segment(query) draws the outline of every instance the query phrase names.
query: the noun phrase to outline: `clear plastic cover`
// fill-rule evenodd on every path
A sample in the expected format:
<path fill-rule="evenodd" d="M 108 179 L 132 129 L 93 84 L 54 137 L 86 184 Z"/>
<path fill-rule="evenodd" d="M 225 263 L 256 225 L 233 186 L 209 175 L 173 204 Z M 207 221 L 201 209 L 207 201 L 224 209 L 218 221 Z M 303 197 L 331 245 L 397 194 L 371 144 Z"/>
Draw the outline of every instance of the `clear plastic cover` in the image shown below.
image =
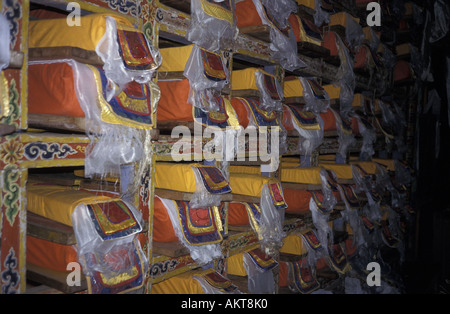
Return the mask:
<path fill-rule="evenodd" d="M 218 52 L 219 50 L 232 49 L 236 38 L 237 38 L 238 32 L 234 14 L 235 8 L 235 2 L 230 0 L 214 0 L 215 3 L 210 3 L 209 1 L 191 0 L 191 21 L 186 34 L 186 38 L 191 42 L 213 52 Z"/>
<path fill-rule="evenodd" d="M 375 130 L 372 126 L 367 124 L 363 122 L 361 117 L 357 114 L 353 114 L 353 116 L 357 119 L 359 132 L 363 138 L 363 140 L 360 152 L 360 160 L 371 160 L 372 157 L 375 153 L 373 146 L 376 140 L 376 134 Z"/>
<path fill-rule="evenodd" d="M 325 24 L 329 24 L 330 20 L 330 14 L 321 8 L 321 0 L 315 0 L 315 5 L 314 22 L 316 26 L 320 27 Z"/>
<path fill-rule="evenodd" d="M 10 60 L 10 26 L 8 22 L 8 21 L 4 15 L 0 13 L 0 72 L 4 69 L 9 66 Z"/>
<path fill-rule="evenodd" d="M 275 291 L 275 284 L 273 276 L 273 272 L 270 270 L 265 270 L 258 266 L 250 256 L 249 253 L 243 253 L 243 264 L 245 269 L 248 276 L 248 292 L 252 294 L 273 294 Z"/>
<path fill-rule="evenodd" d="M 297 3 L 292 0 L 280 0 L 276 1 L 270 0 L 260 0 L 264 6 L 270 13 L 280 24 L 281 27 L 286 27 L 289 25 L 288 20 L 290 14 L 297 12 Z"/>
<path fill-rule="evenodd" d="M 337 201 L 333 193 L 332 188 L 330 184 L 330 182 L 335 182 L 337 181 L 337 177 L 333 170 L 329 170 L 322 169 L 320 170 L 321 190 L 323 195 L 322 206 L 324 206 L 325 207 L 327 212 L 331 212 L 336 204 L 337 204 Z M 331 179 L 330 176 L 334 176 Z"/>
<path fill-rule="evenodd" d="M 305 103 L 304 110 L 313 112 L 317 115 L 322 112 L 326 112 L 330 106 L 330 99 L 328 93 L 316 82 L 314 78 L 298 77 L 298 78 L 301 83 L 303 90 L 303 96 Z M 316 96 L 313 91 L 311 84 L 317 84 L 323 94 L 324 95 Z"/>
<path fill-rule="evenodd" d="M 189 250 L 191 258 L 200 265 L 205 265 L 217 258 L 221 258 L 223 256 L 220 244 L 211 244 L 197 245 L 195 246 L 188 243 L 185 239 L 180 225 L 179 218 L 177 210 L 176 205 L 173 201 L 168 199 L 160 198 L 166 209 L 169 215 L 175 234 L 181 243 Z"/>
<path fill-rule="evenodd" d="M 364 39 L 364 34 L 361 25 L 354 20 L 354 19 L 349 17 L 347 20 L 346 26 L 345 30 L 346 40 L 350 47 L 354 50 L 358 50 L 362 43 Z"/>
<path fill-rule="evenodd" d="M 278 209 L 274 206 L 268 184 L 265 184 L 261 191 L 260 203 L 261 211 L 261 219 L 259 227 L 260 231 L 260 241 L 261 247 L 266 253 L 268 255 L 272 256 L 276 254 L 283 245 L 282 239 L 286 236 L 285 232 L 283 231 L 284 209 Z"/>
<path fill-rule="evenodd" d="M 325 215 L 320 212 L 314 199 L 310 198 L 309 208 L 312 214 L 313 223 L 317 231 L 317 236 L 321 243 L 324 248 L 328 247 L 328 243 L 333 243 L 333 233 L 331 228 L 328 223 L 329 219 L 329 215 Z"/>
<path fill-rule="evenodd" d="M 273 52 L 273 58 L 279 62 L 284 69 L 291 71 L 293 71 L 297 69 L 306 67 L 306 65 L 298 56 L 297 43 L 292 28 L 289 26 L 285 28 L 281 31 L 279 27 L 274 26 L 273 22 L 268 19 L 263 5 L 262 0 L 253 0 L 254 4 L 263 24 L 271 26 L 270 31 L 270 37 L 271 39 L 270 48 Z M 265 1 L 270 4 L 270 7 L 277 3 L 276 1 Z M 286 11 L 285 13 L 288 19 L 290 12 Z M 283 21 L 275 21 L 279 23 Z"/>
<path fill-rule="evenodd" d="M 105 240 L 100 236 L 85 204 L 81 204 L 76 207 L 71 215 L 74 232 L 77 242 L 77 250 L 78 260 L 82 266 L 84 272 L 87 276 L 91 276 L 95 272 L 100 272 L 106 278 L 112 278 L 124 273 L 131 273 L 131 264 L 126 261 L 134 260 L 133 256 L 136 245 L 134 242 L 138 233 L 142 230 L 142 216 L 140 212 L 134 208 L 131 204 L 124 201 L 129 209 L 135 217 L 139 227 L 123 236 L 112 239 Z M 107 256 L 114 256 L 114 263 L 108 262 Z M 144 268 L 147 262 L 144 254 L 140 254 L 144 260 Z M 137 249 L 141 250 L 138 242 Z M 89 258 L 94 255 L 97 258 Z"/>
<path fill-rule="evenodd" d="M 433 14 L 434 18 L 431 23 L 431 27 L 429 37 L 429 42 L 434 43 L 445 37 L 447 35 L 450 28 L 450 8 L 447 1 L 443 0 L 435 0 L 433 6 L 433 10 L 434 10 Z"/>
<path fill-rule="evenodd" d="M 205 186 L 202 179 L 201 175 L 197 167 L 191 166 L 192 170 L 194 173 L 196 184 L 196 189 L 192 196 L 191 201 L 190 199 L 189 205 L 193 208 L 203 208 L 213 206 L 219 206 L 221 202 L 221 194 L 214 194 L 208 191 Z M 220 171 L 219 169 L 216 170 Z"/>
<path fill-rule="evenodd" d="M 224 87 L 229 83 L 229 73 L 227 68 L 223 63 L 223 61 L 220 55 L 209 52 L 198 46 L 194 45 L 188 60 L 185 65 L 184 76 L 189 80 L 190 90 L 188 99 L 188 103 L 205 111 L 219 111 L 219 107 L 216 98 Z M 202 49 L 204 53 L 209 53 L 216 56 L 221 60 L 224 77 L 220 77 L 213 79 L 208 78 L 205 74 L 204 60 L 202 54 Z"/>
<path fill-rule="evenodd" d="M 269 112 L 276 111 L 282 111 L 282 102 L 284 97 L 284 93 L 281 85 L 279 81 L 275 78 L 272 79 L 272 76 L 261 70 L 255 71 L 255 83 L 261 95 L 260 98 L 260 108 L 264 110 Z M 271 96 L 271 92 L 266 85 L 266 80 L 270 80 L 275 86 L 271 86 L 276 89 L 276 94 L 275 98 Z"/>
<path fill-rule="evenodd" d="M 131 81 L 135 81 L 141 84 L 148 83 L 152 78 L 157 68 L 150 70 L 131 70 L 126 68 L 119 53 L 119 49 L 120 49 L 117 37 L 117 31 L 116 20 L 112 17 L 106 16 L 105 20 L 106 24 L 105 34 L 99 42 L 95 50 L 104 63 L 103 68 L 108 79 L 113 87 L 106 95 L 107 101 L 111 100 L 114 95 L 118 95 L 125 85 Z M 155 48 L 145 39 L 148 48 L 158 68 L 161 64 L 162 58 L 159 51 Z"/>
<path fill-rule="evenodd" d="M 356 142 L 355 138 L 352 132 L 345 129 L 345 127 L 342 120 L 346 118 L 334 110 L 330 108 L 334 115 L 336 120 L 337 131 L 338 137 L 339 147 L 337 153 L 339 156 L 344 162 L 346 161 L 348 149 Z"/>

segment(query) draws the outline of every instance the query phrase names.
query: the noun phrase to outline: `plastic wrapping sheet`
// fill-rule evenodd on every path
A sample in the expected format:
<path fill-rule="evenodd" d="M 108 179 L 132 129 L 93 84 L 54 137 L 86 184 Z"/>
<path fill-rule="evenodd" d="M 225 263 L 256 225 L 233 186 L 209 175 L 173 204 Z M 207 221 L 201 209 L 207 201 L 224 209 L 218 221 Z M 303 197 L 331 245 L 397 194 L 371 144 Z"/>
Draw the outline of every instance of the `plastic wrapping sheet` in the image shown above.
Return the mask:
<path fill-rule="evenodd" d="M 189 79 L 190 91 L 188 99 L 188 103 L 205 111 L 219 111 L 219 105 L 217 104 L 216 97 L 220 92 L 229 82 L 229 75 L 228 70 L 224 64 L 220 55 L 206 50 L 194 44 L 189 58 L 185 65 L 184 76 Z"/>
<path fill-rule="evenodd" d="M 381 57 L 384 67 L 388 69 L 393 69 L 393 66 L 394 68 L 396 62 L 396 58 L 394 54 L 391 50 L 386 44 L 382 43 L 381 42 L 382 52 L 382 56 Z"/>
<path fill-rule="evenodd" d="M 355 75 L 353 71 L 353 66 L 354 62 L 348 50 L 339 35 L 335 34 L 337 49 L 338 47 L 338 52 L 341 62 L 334 84 L 340 86 L 340 112 L 345 115 L 352 109 L 352 105 L 355 87 L 356 86 L 355 79 Z"/>
<path fill-rule="evenodd" d="M 312 220 L 317 232 L 317 236 L 323 247 L 327 248 L 329 243 L 333 243 L 333 233 L 331 228 L 328 223 L 329 215 L 325 215 L 320 212 L 318 208 L 316 203 L 312 197 L 310 203 L 310 210 L 312 214 Z"/>
<path fill-rule="evenodd" d="M 282 111 L 282 101 L 284 97 L 283 90 L 281 85 L 279 81 L 272 75 L 262 70 L 255 71 L 255 83 L 257 87 L 261 94 L 260 103 L 260 107 L 264 110 L 269 112 L 274 111 Z"/>
<path fill-rule="evenodd" d="M 330 97 L 326 91 L 316 80 L 312 78 L 298 77 L 299 81 L 300 81 L 303 88 L 303 96 L 305 100 L 306 104 L 304 108 L 305 111 L 311 111 L 317 114 L 324 112 L 330 107 Z"/>
<path fill-rule="evenodd" d="M 375 153 L 373 146 L 376 140 L 376 132 L 372 125 L 366 120 L 362 117 L 357 114 L 353 114 L 353 117 L 357 118 L 359 133 L 363 136 L 363 141 L 360 153 L 361 160 L 370 160 Z"/>
<path fill-rule="evenodd" d="M 116 284 L 121 282 L 125 279 L 135 277 L 138 272 L 145 275 L 148 263 L 137 239 L 137 234 L 142 231 L 142 217 L 139 211 L 135 209 L 132 205 L 124 201 L 128 212 L 128 219 L 120 223 L 120 230 L 118 230 L 117 222 L 110 226 L 108 222 L 102 222 L 102 218 L 96 218 L 98 214 L 92 215 L 97 211 L 88 205 L 81 204 L 76 207 L 71 216 L 75 235 L 77 240 L 77 250 L 78 260 L 81 264 L 84 272 L 87 276 L 92 277 L 95 283 L 96 273 L 100 273 L 104 282 L 116 281 Z M 126 226 L 122 226 L 125 222 Z M 99 223 L 102 227 L 98 227 Z"/>
<path fill-rule="evenodd" d="M 232 48 L 235 40 L 238 34 L 234 13 L 235 7 L 235 2 L 231 0 L 191 0 L 191 21 L 186 34 L 186 38 L 190 41 L 210 51 L 216 52 L 220 50 Z"/>
<path fill-rule="evenodd" d="M 10 31 L 9 33 L 10 26 L 4 14 L 0 14 L 0 71 L 8 67 L 10 60 Z M 3 112 L 0 112 L 0 118 L 2 113 Z"/>
<path fill-rule="evenodd" d="M 323 141 L 324 121 L 318 113 L 317 115 L 311 112 L 304 112 L 299 108 L 294 105 L 286 106 L 292 121 L 290 123 L 295 130 L 299 133 L 298 153 L 302 155 L 311 155 L 315 149 L 321 145 Z M 313 125 L 308 123 L 303 123 L 307 121 L 313 122 Z"/>
<path fill-rule="evenodd" d="M 297 45 L 295 36 L 290 26 L 284 27 L 280 26 L 280 21 L 276 21 L 275 17 L 271 16 L 267 9 L 260 0 L 253 0 L 254 4 L 263 24 L 270 26 L 270 35 L 271 39 L 270 48 L 273 52 L 273 58 L 279 61 L 280 63 L 286 70 L 293 71 L 299 68 L 307 67 L 306 65 L 298 56 Z M 286 23 L 289 16 L 287 13 L 286 18 Z M 271 5 L 276 2 L 270 1 Z"/>
<path fill-rule="evenodd" d="M 192 196 L 191 201 L 190 199 L 189 205 L 193 208 L 202 208 L 212 206 L 219 206 L 221 202 L 221 194 L 214 194 L 209 192 L 203 183 L 201 174 L 199 173 L 199 169 L 196 167 L 192 167 L 192 170 L 194 173 L 196 184 L 196 189 Z M 220 171 L 219 169 L 216 170 Z"/>
<path fill-rule="evenodd" d="M 336 121 L 336 125 L 337 129 L 339 146 L 337 154 L 345 161 L 347 157 L 348 150 L 356 141 L 348 122 L 344 121 L 345 117 L 344 117 L 339 113 L 332 109 L 330 109 L 333 113 L 335 117 Z"/>
<path fill-rule="evenodd" d="M 110 176 L 117 177 L 120 173 L 120 166 L 124 164 L 129 164 L 138 162 L 138 170 L 137 177 L 141 178 L 150 162 L 152 154 L 150 153 L 151 147 L 150 143 L 151 139 L 150 129 L 146 128 L 141 130 L 136 128 L 118 124 L 105 123 L 102 119 L 102 112 L 97 104 L 99 99 L 99 93 L 95 76 L 93 71 L 89 66 L 73 61 L 69 61 L 74 71 L 75 87 L 80 105 L 85 114 L 86 133 L 91 140 L 86 153 L 85 164 L 85 175 L 91 178 L 95 176 L 105 177 Z M 151 82 L 152 92 L 156 92 L 155 98 L 155 102 L 159 101 L 159 89 L 155 83 Z M 137 185 L 130 185 L 135 188 Z"/>
<path fill-rule="evenodd" d="M 190 251 L 190 255 L 193 260 L 200 265 L 205 265 L 212 261 L 213 259 L 222 257 L 222 253 L 220 243 L 211 243 L 200 245 L 194 245 L 189 243 L 186 239 L 181 228 L 180 219 L 175 201 L 162 198 L 160 198 L 161 201 L 165 206 L 170 218 L 175 233 L 180 242 Z M 220 233 L 222 225 L 218 226 Z"/>
<path fill-rule="evenodd" d="M 302 240 L 303 245 L 307 250 L 307 257 L 302 259 L 302 265 L 306 265 L 306 266 L 311 268 L 311 271 L 315 274 L 317 262 L 322 258 L 326 256 L 326 252 L 323 248 L 322 244 L 318 238 L 316 232 L 312 229 L 301 232 L 300 236 Z"/>
<path fill-rule="evenodd" d="M 260 241 L 261 247 L 266 253 L 268 255 L 275 255 L 282 246 L 282 240 L 286 235 L 283 229 L 284 209 L 277 209 L 274 205 L 268 184 L 265 184 L 261 191 L 260 203 L 261 211 L 261 218 L 259 228 Z"/>
<path fill-rule="evenodd" d="M 445 37 L 447 35 L 450 28 L 450 8 L 447 1 L 443 0 L 435 0 L 433 6 L 433 14 L 434 18 L 431 24 L 430 31 L 428 39 L 430 43 L 434 43 Z"/>
<path fill-rule="evenodd" d="M 377 196 L 376 191 L 376 187 L 371 175 L 365 175 L 361 169 L 356 165 L 351 165 L 352 168 L 353 178 L 355 182 L 355 190 L 357 193 L 364 192 L 368 200 L 362 211 L 369 219 L 370 221 L 375 222 L 375 221 L 379 222 L 381 219 L 380 205 L 380 201 Z"/>
<path fill-rule="evenodd" d="M 275 283 L 272 270 L 273 267 L 269 269 L 265 269 L 258 265 L 248 252 L 243 254 L 243 264 L 247 274 L 248 278 L 248 292 L 254 294 L 273 294 L 275 291 Z"/>
<path fill-rule="evenodd" d="M 349 223 L 353 231 L 353 244 L 359 247 L 365 243 L 363 232 L 363 227 L 362 222 L 357 209 L 351 208 L 348 203 L 349 202 L 345 202 L 345 210 L 341 212 L 341 214 L 344 220 Z M 338 186 L 341 197 L 341 199 L 345 199 L 344 189 L 340 186 Z"/>
<path fill-rule="evenodd" d="M 315 10 L 314 17 L 314 22 L 316 26 L 320 27 L 325 24 L 329 24 L 330 20 L 330 15 L 327 11 L 323 10 L 321 4 L 321 0 L 314 0 L 315 4 L 314 12 Z"/>
<path fill-rule="evenodd" d="M 288 20 L 290 14 L 297 12 L 297 5 L 295 1 L 291 0 L 281 0 L 277 1 L 267 0 L 261 0 L 261 2 L 274 18 L 275 20 L 279 22 L 281 27 L 286 27 L 289 25 Z"/>

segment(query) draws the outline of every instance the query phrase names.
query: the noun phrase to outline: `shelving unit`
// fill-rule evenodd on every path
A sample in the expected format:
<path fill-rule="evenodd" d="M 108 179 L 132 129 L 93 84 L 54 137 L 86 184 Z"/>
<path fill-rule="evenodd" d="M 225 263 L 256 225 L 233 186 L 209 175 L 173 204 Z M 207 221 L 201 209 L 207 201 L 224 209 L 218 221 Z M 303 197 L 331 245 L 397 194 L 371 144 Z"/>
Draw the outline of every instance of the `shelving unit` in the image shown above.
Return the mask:
<path fill-rule="evenodd" d="M 15 61 L 1 73 L 7 82 L 9 97 L 9 113 L 0 118 L 0 206 L 1 210 L 0 225 L 0 274 L 8 274 L 8 280 L 1 281 L 2 293 L 27 293 L 27 280 L 40 283 L 65 293 L 85 293 L 87 288 L 84 281 L 80 288 L 72 288 L 65 285 L 65 272 L 54 274 L 41 268 L 27 265 L 26 243 L 27 235 L 39 237 L 70 245 L 75 244 L 73 230 L 69 227 L 46 220 L 27 211 L 27 182 L 37 179 L 80 189 L 101 189 L 114 192 L 121 191 L 120 181 L 114 183 L 83 178 L 72 175 L 74 170 L 83 170 L 87 148 L 91 139 L 84 132 L 84 120 L 73 117 L 49 117 L 28 113 L 28 64 L 30 60 L 55 58 L 54 52 L 44 49 L 28 49 L 28 28 L 31 10 L 55 11 L 66 15 L 68 0 L 13 0 L 11 6 L 0 4 L 0 12 L 12 12 L 7 21 L 12 25 L 12 49 L 16 54 Z M 185 125 L 192 131 L 195 122 L 180 121 L 176 123 L 158 123 L 151 133 L 151 164 L 143 177 L 134 179 L 139 183 L 138 193 L 128 197 L 143 216 L 145 226 L 138 237 L 149 266 L 140 292 L 152 293 L 152 286 L 189 271 L 208 267 L 227 277 L 228 271 L 227 259 L 236 254 L 248 252 L 261 247 L 258 236 L 250 226 L 229 226 L 228 221 L 228 203 L 233 202 L 259 203 L 259 197 L 231 194 L 222 194 L 220 211 L 223 227 L 221 248 L 223 256 L 206 265 L 198 265 L 191 257 L 188 249 L 179 242 L 155 242 L 153 238 L 154 196 L 188 202 L 194 193 L 155 188 L 155 169 L 160 162 L 183 163 L 174 160 L 171 154 L 173 146 L 178 140 L 171 137 L 169 131 L 176 125 Z M 155 0 L 122 2 L 94 0 L 76 0 L 83 15 L 94 13 L 117 14 L 128 20 L 143 33 L 154 47 L 161 49 L 192 44 L 185 38 L 190 22 L 190 1 Z M 331 57 L 323 47 L 313 47 L 304 42 L 299 44 L 299 56 L 308 67 L 292 72 L 286 71 L 274 60 L 270 45 L 270 32 L 267 26 L 240 29 L 233 48 L 220 51 L 230 72 L 251 67 L 268 69 L 282 84 L 286 76 L 302 76 L 318 78 L 324 85 L 334 83 L 341 61 Z M 355 73 L 355 93 L 366 93 L 373 99 L 394 93 L 395 84 L 390 80 L 386 89 L 379 81 L 390 77 L 391 70 L 378 66 L 370 75 L 365 72 Z M 285 214 L 282 226 L 286 236 L 299 234 L 306 229 L 315 228 L 311 211 L 300 214 Z M 339 138 L 336 132 L 324 134 L 323 142 L 313 153 L 310 166 L 320 167 L 319 156 L 337 154 L 339 147 Z M 378 131 L 374 149 L 377 157 L 393 158 L 392 138 Z M 286 140 L 287 151 L 279 158 L 294 157 L 300 164 L 299 135 L 294 131 L 289 131 Z M 280 180 L 282 189 L 321 190 L 321 185 L 283 182 L 279 171 L 260 174 Z M 317 277 L 323 288 L 332 288 L 343 275 L 330 269 L 318 270 Z M 409 145 L 414 137 L 415 105 L 413 97 L 407 109 Z M 230 171 L 219 162 L 199 160 L 193 150 L 187 153 L 191 161 L 217 166 L 228 178 Z M 301 260 L 306 254 L 285 254 L 278 252 L 271 257 L 281 263 Z M 331 2 L 352 15 L 365 13 L 357 10 L 353 0 Z M 329 214 L 329 221 L 342 221 L 345 205 L 340 201 Z M 354 145 L 349 148 L 346 157 L 356 159 L 361 150 L 363 138 L 357 135 Z M 279 287 L 280 270 L 278 266 L 273 270 L 276 293 L 293 293 L 286 287 Z M 230 161 L 230 166 L 262 166 L 267 161 Z M 154 81 L 183 77 L 182 73 L 156 73 Z M 230 275 L 229 278 L 236 282 L 242 292 L 246 292 L 246 277 Z M 314 12 L 310 8 L 299 6 L 299 17 L 311 16 Z M 227 87 L 224 97 L 244 96 Z M 345 233 L 334 245 L 339 245 L 352 237 Z M 367 201 L 366 194 L 360 193 L 361 209 Z M 353 185 L 355 181 L 340 180 L 340 184 Z M 410 148 L 405 159 L 410 163 L 412 152 Z M 212 140 L 203 138 L 201 146 Z M 339 111 L 339 103 L 330 106 Z M 71 50 L 70 54 L 85 54 Z M 389 199 L 388 193 L 385 197 L 387 203 Z M 364 25 L 363 14 L 360 21 Z"/>

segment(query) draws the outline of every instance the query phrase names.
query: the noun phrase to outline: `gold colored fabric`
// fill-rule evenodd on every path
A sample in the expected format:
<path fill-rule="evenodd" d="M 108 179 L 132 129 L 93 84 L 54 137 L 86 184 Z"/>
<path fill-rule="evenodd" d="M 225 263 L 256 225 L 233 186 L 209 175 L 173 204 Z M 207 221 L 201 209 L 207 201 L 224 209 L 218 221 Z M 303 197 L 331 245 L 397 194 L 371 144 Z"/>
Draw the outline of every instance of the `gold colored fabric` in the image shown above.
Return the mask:
<path fill-rule="evenodd" d="M 329 97 L 330 100 L 335 99 L 335 100 L 340 98 L 340 87 L 330 84 L 326 85 L 323 86 L 323 87 L 327 93 Z"/>
<path fill-rule="evenodd" d="M 157 162 L 155 169 L 155 188 L 159 188 L 164 189 L 173 190 L 191 193 L 195 192 L 196 188 L 196 184 L 195 175 L 193 171 L 192 166 L 202 166 L 199 164 L 178 164 L 162 162 Z"/>
<path fill-rule="evenodd" d="M 240 173 L 230 173 L 230 178 L 229 178 L 231 189 L 232 189 L 232 193 L 237 194 L 257 197 L 261 197 L 261 190 L 265 184 L 270 183 L 278 182 L 278 180 L 274 178 L 271 178 L 260 175 Z"/>
<path fill-rule="evenodd" d="M 372 157 L 372 161 L 376 163 L 378 163 L 386 167 L 388 171 L 395 171 L 395 160 L 391 159 L 373 158 Z"/>
<path fill-rule="evenodd" d="M 325 169 L 334 171 L 339 179 L 353 179 L 351 167 L 349 164 L 338 164 L 330 162 L 319 162 L 319 166 Z"/>
<path fill-rule="evenodd" d="M 170 278 L 158 283 L 152 285 L 151 292 L 153 294 L 205 294 L 200 284 L 197 280 L 192 277 L 195 275 L 201 273 L 201 271 L 188 271 L 176 276 Z"/>
<path fill-rule="evenodd" d="M 185 69 L 185 65 L 189 58 L 192 51 L 193 45 L 188 45 L 184 46 L 165 48 L 160 49 L 160 53 L 162 58 L 162 62 L 160 68 L 159 66 L 158 72 L 162 73 L 167 72 L 183 72 Z"/>
<path fill-rule="evenodd" d="M 256 83 L 255 74 L 259 69 L 255 68 L 246 68 L 248 69 L 238 70 L 232 71 L 232 77 L 231 82 L 232 90 L 244 90 L 249 89 L 254 90 L 258 90 Z"/>
<path fill-rule="evenodd" d="M 283 238 L 283 245 L 281 249 L 280 248 L 280 253 L 290 254 L 301 255 L 305 254 L 308 252 L 306 247 L 303 244 L 303 242 L 302 237 L 296 234 L 292 234 Z"/>
<path fill-rule="evenodd" d="M 8 82 L 5 76 L 4 75 L 3 71 L 0 71 L 0 118 L 9 116 L 10 112 L 9 105 L 9 91 Z"/>
<path fill-rule="evenodd" d="M 106 16 L 110 16 L 114 18 L 118 24 L 134 27 L 127 19 L 117 15 L 105 14 L 89 14 L 81 17 L 81 21 L 80 26 L 70 27 L 67 23 L 66 19 L 51 19 L 30 21 L 29 26 L 29 48 L 46 47 L 58 47 L 65 46 L 78 47 L 85 50 L 94 51 L 101 38 L 104 36 L 106 28 Z"/>
<path fill-rule="evenodd" d="M 302 97 L 303 95 L 303 87 L 299 79 L 295 78 L 297 79 L 290 80 L 286 80 L 284 83 L 284 90 L 283 88 L 284 96 L 285 98 L 294 97 Z"/>
<path fill-rule="evenodd" d="M 321 185 L 320 174 L 320 167 L 281 167 L 281 182 L 299 183 Z"/>
<path fill-rule="evenodd" d="M 260 166 L 229 166 L 229 169 L 230 173 L 250 174 L 258 175 L 261 174 L 261 170 Z"/>
<path fill-rule="evenodd" d="M 228 275 L 247 276 L 247 274 L 245 268 L 243 264 L 243 254 L 245 253 L 237 253 L 227 258 L 227 273 Z"/>
<path fill-rule="evenodd" d="M 303 5 L 309 8 L 314 9 L 315 9 L 315 0 L 296 0 L 297 4 L 299 5 Z"/>
<path fill-rule="evenodd" d="M 338 25 L 340 25 L 346 27 L 347 23 L 347 19 L 352 18 L 359 24 L 359 18 L 356 18 L 347 13 L 343 11 L 341 12 L 340 12 L 330 15 L 330 21 L 329 26 Z"/>
<path fill-rule="evenodd" d="M 219 3 L 215 3 L 210 1 L 202 0 L 200 1 L 201 5 L 204 12 L 209 15 L 215 18 L 226 21 L 232 26 L 234 22 L 233 17 L 233 13 L 232 11 L 227 9 L 222 5 Z"/>
<path fill-rule="evenodd" d="M 78 204 L 92 204 L 112 200 L 118 200 L 106 196 L 98 195 L 84 191 L 79 190 L 75 190 L 70 187 L 36 183 L 27 185 L 27 210 L 36 214 L 67 225 L 72 226 L 71 214 Z"/>
<path fill-rule="evenodd" d="M 348 163 L 352 164 L 356 164 L 360 166 L 367 174 L 376 174 L 377 172 L 376 163 L 375 163 L 371 161 L 351 161 Z"/>

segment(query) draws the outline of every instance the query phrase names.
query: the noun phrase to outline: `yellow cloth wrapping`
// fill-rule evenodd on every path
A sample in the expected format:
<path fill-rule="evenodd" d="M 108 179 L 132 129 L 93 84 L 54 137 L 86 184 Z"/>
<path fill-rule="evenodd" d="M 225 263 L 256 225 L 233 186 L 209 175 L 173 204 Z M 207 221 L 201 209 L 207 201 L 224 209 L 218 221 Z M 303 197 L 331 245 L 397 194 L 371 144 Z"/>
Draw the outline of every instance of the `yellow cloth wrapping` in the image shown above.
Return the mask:
<path fill-rule="evenodd" d="M 320 173 L 321 167 L 281 167 L 281 182 L 299 183 L 310 184 L 321 185 Z"/>
<path fill-rule="evenodd" d="M 132 24 L 127 19 L 117 15 L 105 14 L 91 14 L 81 17 L 81 21 L 80 26 L 70 27 L 67 23 L 66 19 L 51 19 L 35 21 L 30 21 L 29 26 L 29 40 L 28 42 L 29 48 L 48 47 L 56 47 L 67 46 L 76 47 L 94 52 L 101 38 L 105 35 L 106 25 L 106 16 L 110 16 L 114 18 L 118 24 L 129 27 L 135 30 Z"/>
<path fill-rule="evenodd" d="M 284 82 L 284 86 L 283 90 L 285 99 L 286 98 L 293 97 L 302 97 L 303 95 L 303 87 L 299 79 L 295 79 L 291 80 L 287 80 Z"/>
<path fill-rule="evenodd" d="M 192 166 L 200 166 L 200 164 L 180 164 L 161 162 L 157 162 L 155 169 L 155 188 L 158 188 L 193 193 L 196 191 L 196 184 L 195 175 L 193 171 Z"/>
<path fill-rule="evenodd" d="M 330 162 L 319 162 L 319 166 L 325 169 L 334 171 L 338 178 L 341 179 L 353 179 L 351 167 L 349 164 L 338 164 Z"/>
<path fill-rule="evenodd" d="M 230 177 L 229 180 L 232 191 L 235 194 L 259 197 L 261 196 L 261 191 L 264 185 L 268 183 L 274 182 L 278 182 L 278 180 L 274 178 L 267 177 L 260 175 L 241 173 L 230 173 Z"/>
<path fill-rule="evenodd" d="M 340 98 L 340 87 L 330 84 L 326 85 L 323 86 L 323 87 L 327 93 L 329 97 L 330 100 L 335 99 L 335 100 Z"/>
<path fill-rule="evenodd" d="M 356 164 L 360 166 L 363 170 L 367 172 L 367 174 L 376 174 L 377 172 L 376 163 L 375 163 L 371 161 L 351 161 L 348 163 L 352 164 Z"/>
<path fill-rule="evenodd" d="M 261 172 L 260 166 L 229 166 L 229 169 L 230 173 L 252 174 L 258 175 L 262 173 Z"/>
<path fill-rule="evenodd" d="M 372 157 L 372 161 L 376 163 L 378 163 L 386 167 L 388 171 L 395 171 L 395 160 L 391 159 L 373 158 Z"/>
<path fill-rule="evenodd" d="M 280 250 L 280 253 L 299 255 L 303 255 L 307 253 L 308 252 L 306 247 L 304 247 L 302 238 L 298 235 L 296 234 L 292 234 L 283 238 L 283 245 Z"/>
<path fill-rule="evenodd" d="M 248 69 L 238 70 L 232 71 L 231 85 L 232 90 L 245 90 L 249 89 L 254 90 L 258 90 L 256 83 L 255 73 L 258 71 L 262 71 L 262 70 L 261 70 L 257 68 L 246 68 Z M 270 75 L 270 74 L 263 71 L 266 74 Z"/>
<path fill-rule="evenodd" d="M 245 254 L 241 252 L 233 255 L 227 258 L 227 274 L 232 275 L 243 276 L 247 276 L 247 275 L 243 262 L 243 254 Z"/>
<path fill-rule="evenodd" d="M 312 9 L 315 9 L 315 0 L 296 0 L 296 1 L 298 5 L 302 5 Z"/>
<path fill-rule="evenodd" d="M 152 285 L 152 294 L 205 294 L 200 284 L 197 280 L 193 278 L 194 275 L 202 273 L 202 271 L 188 271 L 176 276 L 170 278 L 158 283 Z"/>
<path fill-rule="evenodd" d="M 347 23 L 347 19 L 352 18 L 359 24 L 360 21 L 359 18 L 356 18 L 352 16 L 346 12 L 342 11 L 343 12 L 340 12 L 330 15 L 330 21 L 329 26 L 338 25 L 340 25 L 346 27 Z"/>
<path fill-rule="evenodd" d="M 97 195 L 85 191 L 75 190 L 67 186 L 62 186 L 42 184 L 27 184 L 27 210 L 36 214 L 67 225 L 72 226 L 71 214 L 79 204 L 92 204 L 106 201 L 107 200 L 118 200 L 107 196 Z"/>
<path fill-rule="evenodd" d="M 167 72 L 182 72 L 185 70 L 185 66 L 190 56 L 193 46 L 193 45 L 165 48 L 160 49 L 160 53 L 162 57 L 162 63 L 158 70 L 158 72 L 162 73 Z"/>

